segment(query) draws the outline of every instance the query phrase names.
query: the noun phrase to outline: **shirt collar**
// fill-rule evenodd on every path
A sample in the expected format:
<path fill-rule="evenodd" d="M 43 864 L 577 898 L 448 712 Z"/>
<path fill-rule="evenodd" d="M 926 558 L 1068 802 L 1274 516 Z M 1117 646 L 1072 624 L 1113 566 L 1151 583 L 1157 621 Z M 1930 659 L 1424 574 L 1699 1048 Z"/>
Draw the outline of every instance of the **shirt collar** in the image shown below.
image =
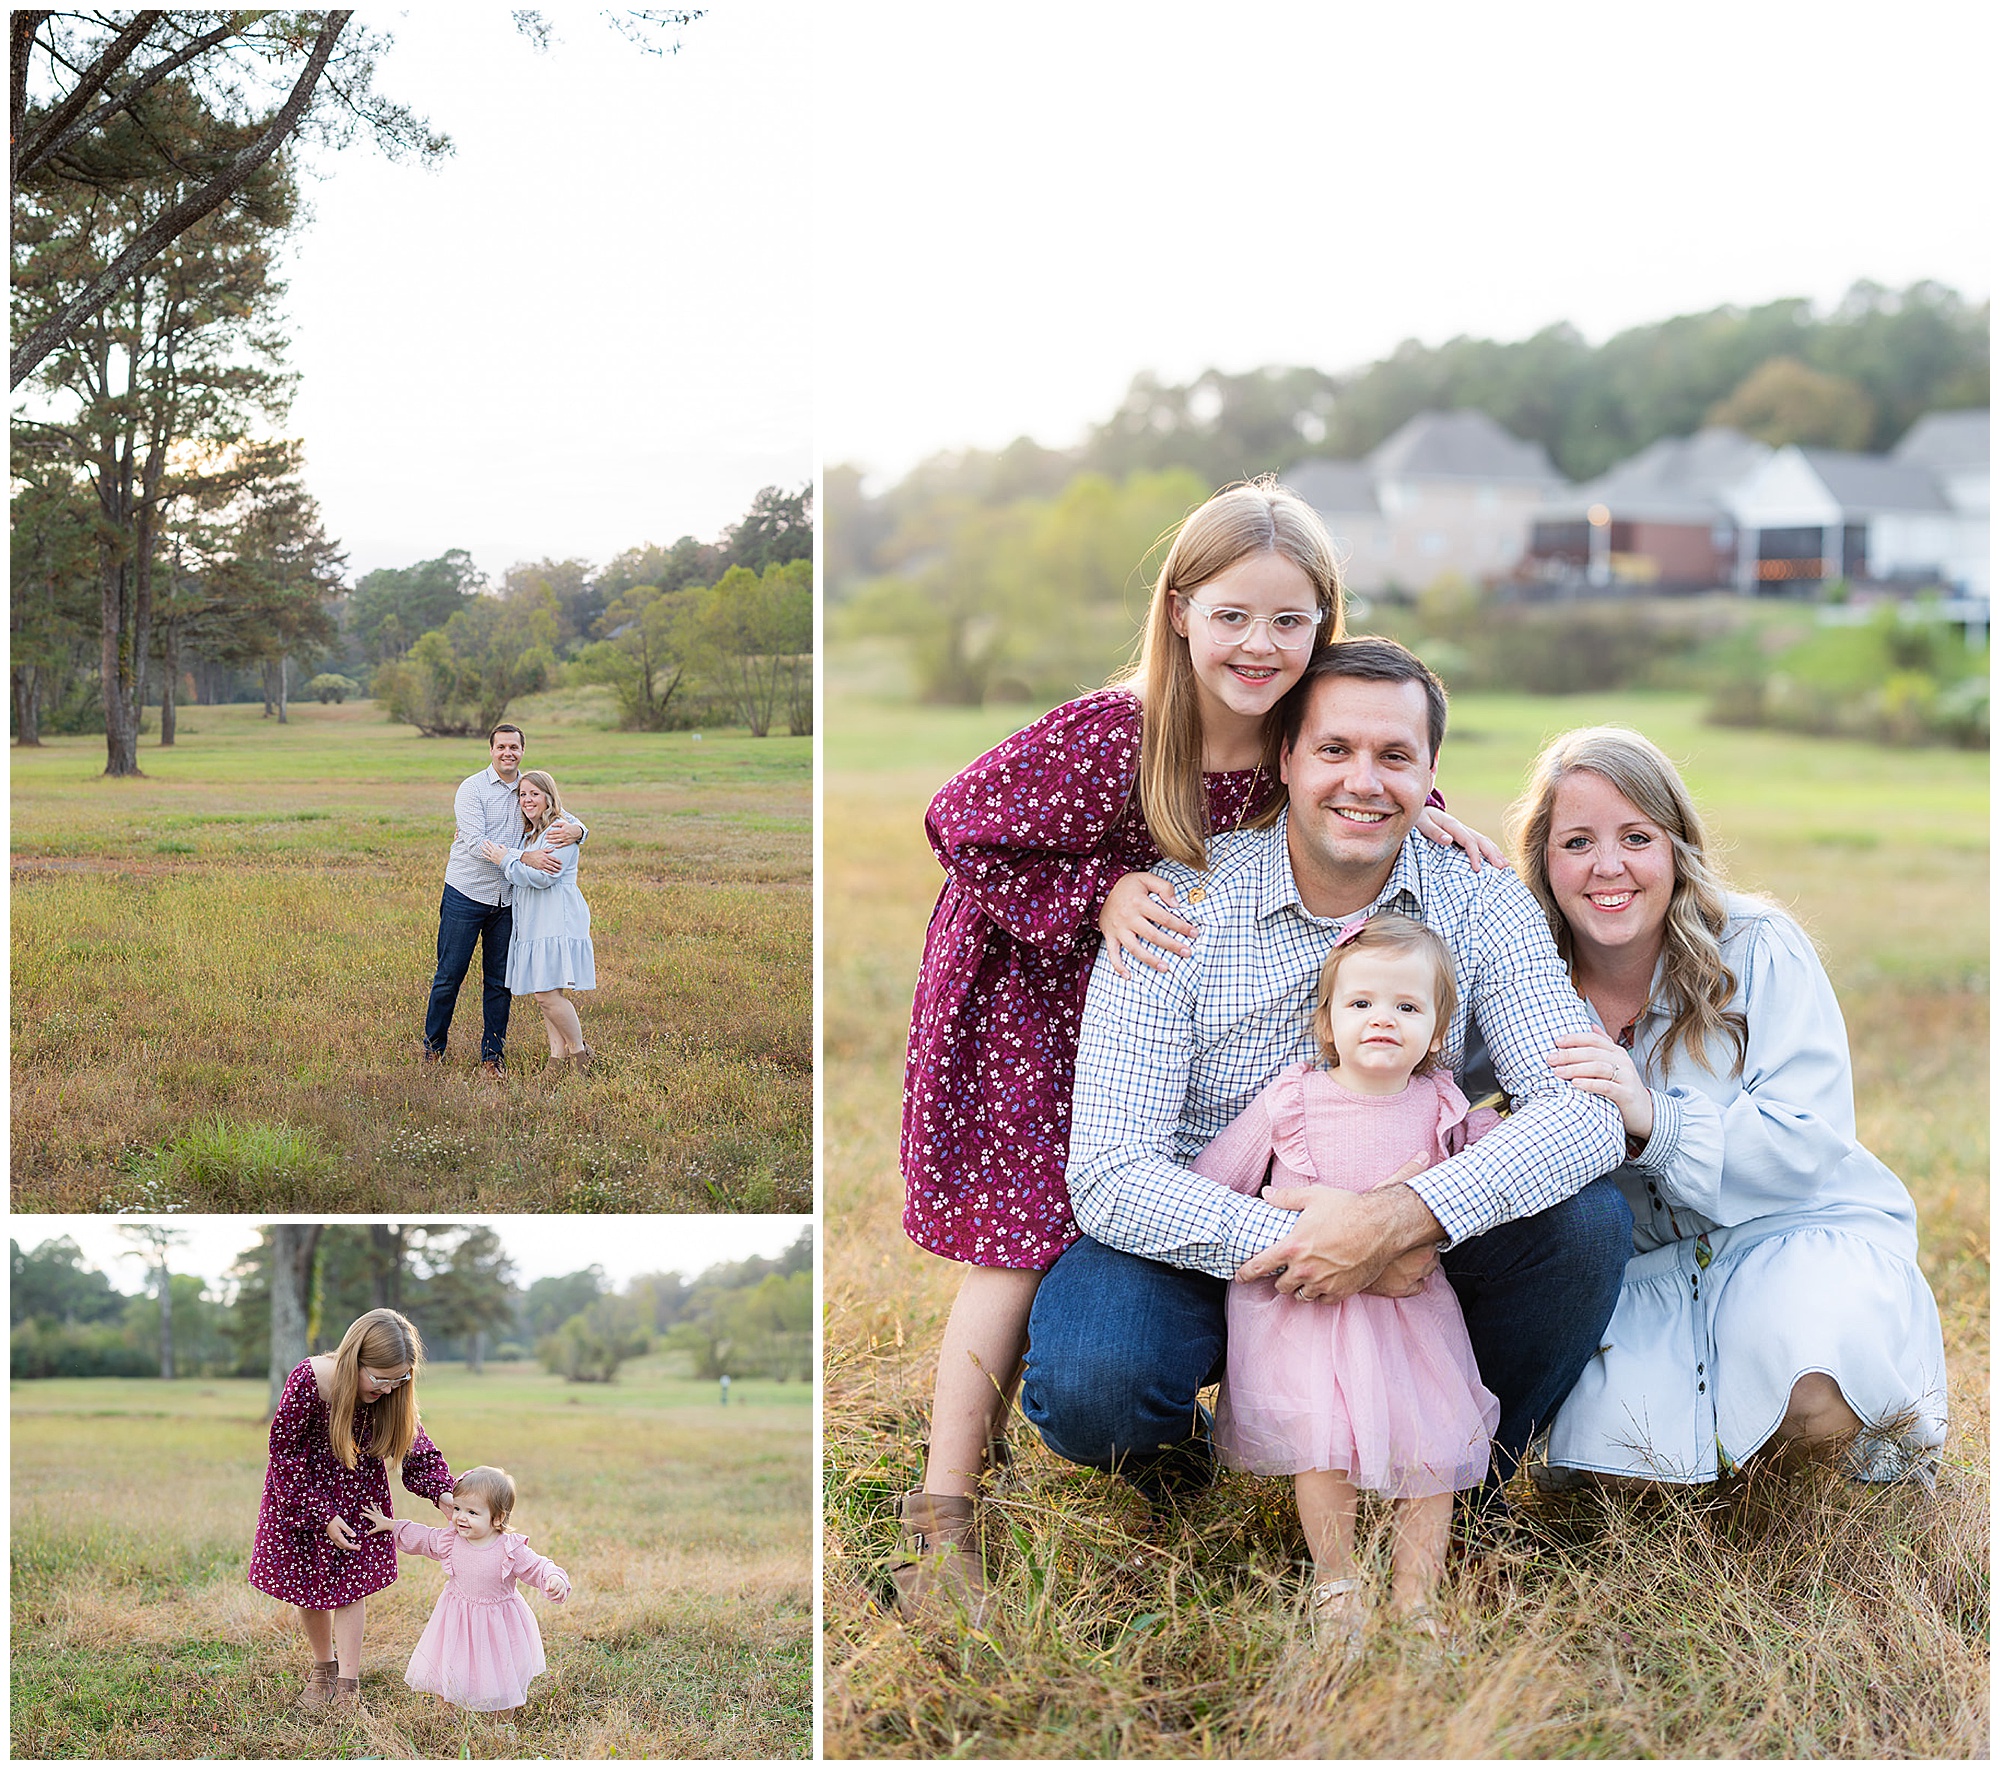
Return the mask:
<path fill-rule="evenodd" d="M 1284 811 L 1271 831 L 1263 859 L 1257 914 L 1260 922 L 1289 909 L 1316 922 L 1345 922 L 1351 917 L 1323 918 L 1314 916 L 1303 904 L 1290 863 L 1286 834 L 1289 813 Z M 1412 830 L 1399 851 L 1387 881 L 1369 907 L 1371 911 L 1398 910 L 1421 919 L 1423 898 L 1422 839 Z"/>
<path fill-rule="evenodd" d="M 518 792 L 519 778 L 519 772 L 512 783 L 506 782 L 497 774 L 497 770 L 489 763 L 486 773 L 486 777 L 490 783 L 498 785 L 511 792 Z"/>

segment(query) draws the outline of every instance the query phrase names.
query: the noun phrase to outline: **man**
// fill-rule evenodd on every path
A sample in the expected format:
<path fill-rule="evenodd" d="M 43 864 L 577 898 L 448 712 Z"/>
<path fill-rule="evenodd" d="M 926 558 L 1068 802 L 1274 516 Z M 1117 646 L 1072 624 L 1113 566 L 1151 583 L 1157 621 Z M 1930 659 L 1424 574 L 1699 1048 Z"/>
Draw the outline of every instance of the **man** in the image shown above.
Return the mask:
<path fill-rule="evenodd" d="M 489 733 L 490 765 L 461 782 L 454 801 L 456 830 L 450 849 L 440 911 L 436 971 L 431 988 L 424 1037 L 424 1063 L 442 1064 L 455 1005 L 476 944 L 481 948 L 484 993 L 481 1072 L 494 1080 L 504 1072 L 504 1043 L 512 998 L 504 977 L 511 934 L 511 886 L 501 868 L 480 857 L 480 844 L 488 838 L 511 850 L 520 848 L 519 781 L 526 739 L 518 726 L 502 723 Z M 522 862 L 550 874 L 560 871 L 560 859 L 548 851 L 582 839 L 581 827 L 558 819 L 545 833 L 542 847 L 522 852 Z"/>
<path fill-rule="evenodd" d="M 1623 1159 L 1622 1126 L 1606 1101 L 1567 1087 L 1546 1064 L 1558 1037 L 1588 1024 L 1537 903 L 1518 878 L 1411 832 L 1434 782 L 1447 711 L 1442 684 L 1412 653 L 1388 640 L 1341 640 L 1314 659 L 1291 701 L 1281 765 L 1289 806 L 1278 826 L 1213 839 L 1206 870 L 1160 864 L 1197 936 L 1187 954 L 1124 979 L 1100 956 L 1082 1021 L 1066 1178 L 1084 1235 L 1044 1276 L 1033 1309 L 1022 1406 L 1052 1448 L 1073 1462 L 1123 1469 L 1155 1493 L 1206 1471 L 1207 1445 L 1193 1439 L 1196 1391 L 1222 1373 L 1226 1282 L 1264 1277 L 1307 1299 L 1414 1294 L 1441 1246 L 1484 1380 L 1503 1405 L 1496 1441 L 1503 1476 L 1561 1403 L 1608 1322 L 1631 1245 L 1631 1216 L 1615 1187 L 1589 1184 Z M 1482 1036 L 1514 1113 L 1467 1151 L 1405 1181 L 1364 1193 L 1299 1187 L 1247 1198 L 1191 1172 L 1186 1165 L 1286 1064 L 1317 1055 L 1309 1019 L 1318 968 L 1338 927 L 1363 913 L 1391 908 L 1419 917 L 1443 937 L 1454 956 L 1461 999 L 1444 1045 L 1454 1071 L 1464 1068 L 1469 1028 Z"/>

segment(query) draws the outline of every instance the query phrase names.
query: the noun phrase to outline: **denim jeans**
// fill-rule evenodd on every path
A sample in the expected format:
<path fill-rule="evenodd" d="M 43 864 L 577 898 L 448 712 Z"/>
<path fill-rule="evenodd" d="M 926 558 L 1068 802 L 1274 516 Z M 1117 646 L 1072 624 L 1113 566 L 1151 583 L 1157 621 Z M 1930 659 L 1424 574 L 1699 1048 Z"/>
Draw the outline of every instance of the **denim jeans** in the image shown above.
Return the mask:
<path fill-rule="evenodd" d="M 424 1037 L 427 1050 L 444 1053 L 456 1003 L 476 942 L 482 949 L 483 1005 L 482 1061 L 502 1061 L 512 997 L 504 979 L 512 928 L 511 907 L 485 905 L 446 885 L 441 899 L 436 971 L 430 994 Z"/>
<path fill-rule="evenodd" d="M 1021 1404 L 1054 1453 L 1079 1464 L 1141 1472 L 1193 1433 L 1197 1390 L 1220 1377 L 1224 1357 L 1226 1281 L 1112 1250 L 1086 1237 L 1066 1250 L 1044 1277 L 1034 1300 Z M 1599 1343 L 1614 1307 L 1632 1243 L 1632 1220 L 1627 1202 L 1607 1179 L 1599 1179 L 1560 1205 L 1469 1239 L 1443 1255 L 1442 1265 L 1460 1300 L 1482 1379 L 1501 1401 L 1497 1472 L 1509 1473 L 1535 1432 L 1550 1421 Z"/>

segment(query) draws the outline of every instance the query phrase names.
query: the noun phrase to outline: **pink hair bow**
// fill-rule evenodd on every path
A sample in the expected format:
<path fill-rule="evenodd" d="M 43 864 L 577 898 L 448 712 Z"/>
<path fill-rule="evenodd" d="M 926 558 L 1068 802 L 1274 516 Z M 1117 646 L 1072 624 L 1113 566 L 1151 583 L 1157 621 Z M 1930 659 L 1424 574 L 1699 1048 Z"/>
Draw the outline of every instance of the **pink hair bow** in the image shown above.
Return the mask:
<path fill-rule="evenodd" d="M 1340 928 L 1333 938 L 1332 947 L 1337 949 L 1353 941 L 1360 933 L 1374 912 L 1370 909 Z"/>

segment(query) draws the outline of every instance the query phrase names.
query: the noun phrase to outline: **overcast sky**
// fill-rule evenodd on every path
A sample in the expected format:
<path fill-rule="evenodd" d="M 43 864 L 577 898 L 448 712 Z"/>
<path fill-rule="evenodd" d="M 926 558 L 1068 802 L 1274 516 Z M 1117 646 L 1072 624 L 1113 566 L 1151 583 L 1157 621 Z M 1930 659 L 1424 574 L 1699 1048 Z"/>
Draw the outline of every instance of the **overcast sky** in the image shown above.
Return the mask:
<path fill-rule="evenodd" d="M 1208 367 L 1364 365 L 1405 339 L 1518 338 L 1567 319 L 1593 340 L 1670 315 L 1795 295 L 1831 303 L 1860 277 L 1897 287 L 1934 277 L 1979 300 L 1990 290 L 1991 10 L 1967 0 L 1760 5 L 1694 0 L 1669 8 L 1542 0 L 1523 9 L 1470 1 L 1373 7 L 1346 0 L 1276 0 L 1240 10 L 1173 0 L 951 8 L 916 0 L 865 0 L 827 9 L 821 23 L 817 288 L 819 439 L 824 463 L 856 461 L 891 479 L 938 448 L 1001 445 L 1021 434 L 1067 446 L 1114 408 L 1137 370 L 1184 382 Z"/>
<path fill-rule="evenodd" d="M 355 575 L 465 547 L 491 575 L 522 559 L 578 555 L 598 563 L 645 540 L 714 539 L 767 483 L 794 489 L 813 473 L 810 331 L 811 41 L 806 0 L 715 0 L 672 56 L 648 56 L 614 33 L 591 7 L 550 8 L 562 40 L 538 53 L 499 7 L 442 6 L 434 3 L 359 15 L 395 37 L 376 84 L 454 139 L 457 153 L 432 170 L 390 163 L 361 141 L 325 159 L 306 189 L 314 214 L 289 255 L 293 366 L 303 377 L 288 430 L 306 440 L 309 484 Z"/>
<path fill-rule="evenodd" d="M 797 1216 L 677 1215 L 623 1216 L 452 1217 L 443 1221 L 488 1223 L 497 1231 L 524 1288 L 539 1278 L 562 1275 L 600 1264 L 615 1287 L 642 1273 L 673 1270 L 691 1276 L 714 1264 L 757 1256 L 776 1257 L 792 1244 L 809 1219 Z M 119 1233 L 116 1218 L 13 1215 L 9 1235 L 26 1251 L 61 1235 L 75 1240 L 89 1265 L 105 1273 L 120 1291 L 137 1292 L 145 1282 L 146 1265 L 131 1255 L 135 1243 Z M 238 1257 L 256 1244 L 259 1220 L 240 1217 L 190 1216 L 170 1220 L 191 1239 L 171 1254 L 172 1270 L 199 1275 L 217 1285 Z"/>

